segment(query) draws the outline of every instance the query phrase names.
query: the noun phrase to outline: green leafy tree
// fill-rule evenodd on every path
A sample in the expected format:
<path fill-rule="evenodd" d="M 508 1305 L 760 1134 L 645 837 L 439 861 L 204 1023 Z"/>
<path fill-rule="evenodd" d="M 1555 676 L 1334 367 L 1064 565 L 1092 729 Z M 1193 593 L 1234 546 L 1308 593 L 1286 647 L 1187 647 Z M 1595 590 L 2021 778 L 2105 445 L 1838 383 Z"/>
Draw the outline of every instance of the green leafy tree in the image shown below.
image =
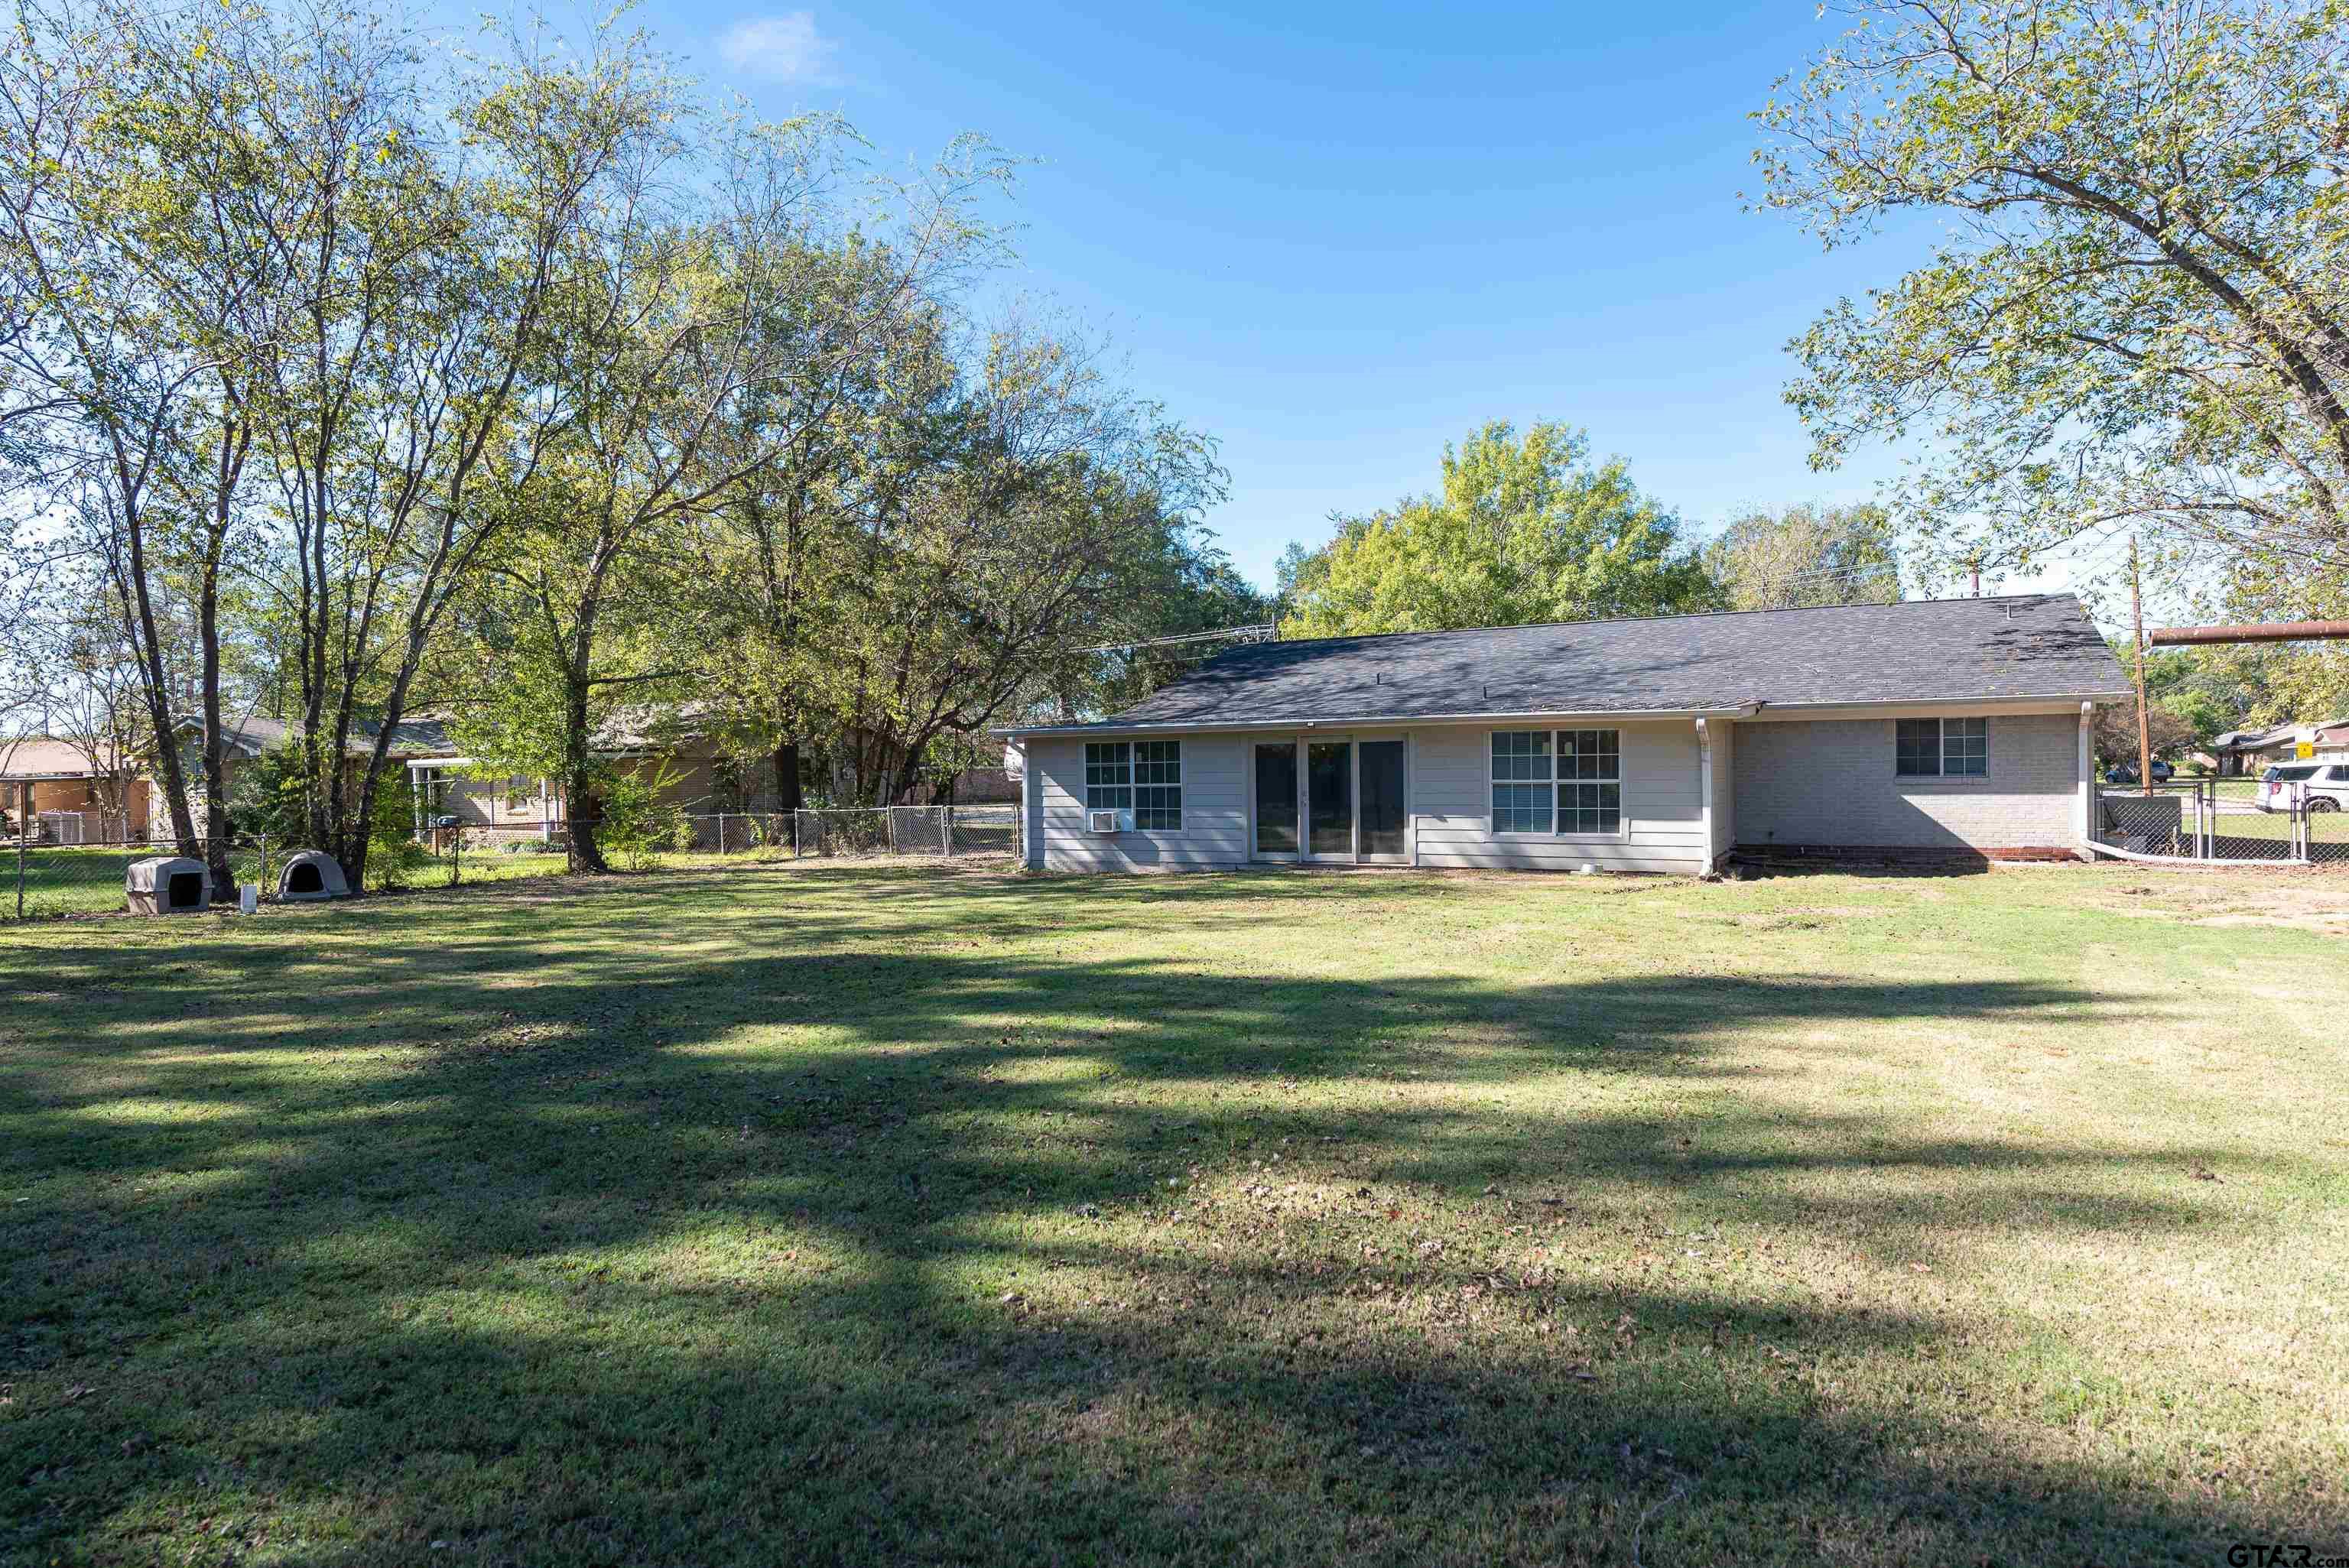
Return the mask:
<path fill-rule="evenodd" d="M 831 655 L 814 691 L 836 777 L 861 801 L 899 800 L 922 781 L 939 748 L 1038 706 L 1099 701 L 1099 661 L 1087 648 L 1129 639 L 1193 569 L 1175 559 L 1198 547 L 1197 518 L 1224 490 L 1213 444 L 1130 392 L 1102 366 L 1097 346 L 1021 315 L 995 323 L 973 361 L 958 366 L 938 437 L 883 463 L 845 573 Z"/>
<path fill-rule="evenodd" d="M 1619 459 L 1593 465 L 1584 432 L 1556 423 L 1534 424 L 1520 440 L 1512 424 L 1495 420 L 1443 453 L 1441 492 L 1402 500 L 1393 508 L 1363 517 L 1339 517 L 1335 537 L 1316 552 L 1292 552 L 1283 563 L 1283 635 L 1303 637 L 1647 615 L 1716 607 L 1721 594 L 1682 538 L 1677 518 L 1635 489 Z"/>
<path fill-rule="evenodd" d="M 1842 507 L 1793 506 L 1777 514 L 1757 511 L 1737 518 L 1703 547 L 1701 557 L 1707 573 L 1720 587 L 1731 610 L 1754 610 L 1891 602 L 1901 597 L 1898 544 L 1889 514 L 1880 505 L 1864 504 Z"/>
<path fill-rule="evenodd" d="M 2349 11 L 2341 0 L 1998 0 L 1966 7 L 1932 0 L 1866 0 L 1841 9 L 1857 24 L 1762 109 L 1764 207 L 1791 214 L 1834 246 L 1922 216 L 1943 232 L 1929 261 L 1862 301 L 1841 301 L 1791 346 L 1804 366 L 1786 395 L 1812 431 L 1814 465 L 1832 468 L 1862 444 L 1915 440 L 1926 459 L 1894 494 L 1940 567 L 2029 565 L 2048 551 L 2124 526 L 2162 537 L 2182 578 L 2230 577 L 2277 609 L 2341 583 L 2349 529 Z"/>

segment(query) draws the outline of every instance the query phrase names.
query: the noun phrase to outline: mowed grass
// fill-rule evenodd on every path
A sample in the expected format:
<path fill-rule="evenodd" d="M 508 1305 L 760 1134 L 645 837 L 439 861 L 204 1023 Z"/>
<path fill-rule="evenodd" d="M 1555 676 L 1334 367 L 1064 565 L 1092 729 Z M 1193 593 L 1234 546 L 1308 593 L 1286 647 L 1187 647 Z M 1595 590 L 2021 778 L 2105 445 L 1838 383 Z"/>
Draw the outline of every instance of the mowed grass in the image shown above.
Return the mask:
<path fill-rule="evenodd" d="M 2337 878 L 2052 868 L 1948 879 L 1805 877 L 1717 885 L 1648 879 L 1286 874 L 1112 880 L 779 867 L 492 887 L 239 919 L 17 927 L 0 948 L 0 1555 L 23 1563 L 2218 1563 L 2236 1541 L 2349 1549 L 2349 903 Z"/>

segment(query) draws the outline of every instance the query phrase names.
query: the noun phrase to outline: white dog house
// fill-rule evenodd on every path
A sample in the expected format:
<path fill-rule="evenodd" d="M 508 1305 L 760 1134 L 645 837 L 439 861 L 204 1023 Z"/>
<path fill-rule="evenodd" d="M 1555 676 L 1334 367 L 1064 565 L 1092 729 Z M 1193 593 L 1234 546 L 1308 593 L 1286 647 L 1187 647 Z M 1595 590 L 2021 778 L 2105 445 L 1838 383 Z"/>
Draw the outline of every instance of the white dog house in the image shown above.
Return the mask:
<path fill-rule="evenodd" d="M 278 895 L 281 900 L 301 902 L 331 900 L 349 895 L 347 881 L 337 861 L 323 851 L 303 850 L 290 854 L 280 873 Z"/>
<path fill-rule="evenodd" d="M 211 888 L 208 870 L 202 861 L 182 857 L 155 856 L 133 862 L 126 872 L 126 893 L 130 913 L 150 915 L 202 913 L 209 907 Z"/>

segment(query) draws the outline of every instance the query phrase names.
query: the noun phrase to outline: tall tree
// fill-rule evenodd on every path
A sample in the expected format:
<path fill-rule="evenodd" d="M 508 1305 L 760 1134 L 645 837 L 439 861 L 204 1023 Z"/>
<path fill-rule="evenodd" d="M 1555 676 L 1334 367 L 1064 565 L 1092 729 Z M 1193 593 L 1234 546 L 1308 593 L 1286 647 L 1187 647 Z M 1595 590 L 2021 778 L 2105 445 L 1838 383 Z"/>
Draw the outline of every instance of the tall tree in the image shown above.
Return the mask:
<path fill-rule="evenodd" d="M 295 672 L 305 804 L 314 841 L 331 849 L 355 883 L 362 874 L 392 738 L 436 638 L 578 408 L 544 377 L 564 331 L 564 301 L 601 275 L 592 235 L 609 211 L 625 206 L 687 103 L 683 85 L 640 37 L 602 26 L 576 57 L 517 32 L 459 83 L 450 108 L 465 152 L 438 141 L 405 40 L 369 17 L 340 17 L 292 57 L 306 64 L 264 124 L 304 201 L 296 221 L 270 230 L 293 309 L 271 372 L 266 450 L 281 501 L 275 573 Z"/>
<path fill-rule="evenodd" d="M 1402 500 L 1391 510 L 1361 517 L 1339 517 L 1334 539 L 1284 562 L 1283 635 L 1317 636 L 1667 614 L 1715 605 L 1719 595 L 1681 536 L 1679 520 L 1635 488 L 1619 459 L 1593 465 L 1584 432 L 1559 424 L 1535 424 L 1519 439 L 1512 424 L 1495 420 L 1443 453 L 1441 492 Z"/>
<path fill-rule="evenodd" d="M 2049 550 L 2123 525 L 2168 535 L 2189 573 L 2250 573 L 2278 609 L 2304 602 L 2307 585 L 2341 583 L 2349 537 L 2349 6 L 2338 0 L 2001 0 L 1964 7 L 1940 0 L 1864 0 L 1841 9 L 1857 24 L 1764 108 L 1763 206 L 1791 214 L 1834 246 L 1919 213 L 1946 233 L 1929 261 L 1862 302 L 1842 301 L 1792 345 L 1805 368 L 1786 395 L 1812 430 L 1814 466 L 1833 467 L 1861 444 L 1914 438 L 1928 459 L 1895 496 L 1941 565 L 2029 566 Z"/>
<path fill-rule="evenodd" d="M 1007 171 L 992 148 L 966 139 L 922 181 L 885 187 L 896 205 L 886 242 L 855 227 L 833 194 L 846 174 L 850 135 L 837 121 L 812 118 L 781 125 L 733 125 L 698 147 L 685 122 L 629 176 L 620 199 L 585 235 L 588 248 L 576 282 L 561 294 L 559 341 L 543 371 L 543 385 L 570 412 L 545 492 L 526 504 L 533 532 L 498 573 L 529 607 L 514 624 L 548 639 L 560 693 L 563 754 L 557 772 L 570 812 L 569 851 L 576 871 L 605 870 L 595 831 L 605 770 L 595 754 L 599 691 L 627 687 L 640 698 L 703 668 L 707 629 L 670 617 L 683 642 L 664 644 L 650 660 L 614 655 L 605 616 L 617 611 L 636 634 L 625 645 L 634 651 L 659 619 L 643 594 L 662 560 L 700 559 L 707 552 L 687 541 L 761 471 L 790 456 L 803 428 L 830 416 L 822 396 L 802 401 L 792 393 L 827 387 L 854 360 L 886 352 L 903 307 L 991 240 L 968 206 Z M 851 294 L 835 289 L 840 255 L 875 268 L 881 286 Z M 698 152 L 721 178 L 697 183 L 679 177 Z M 641 612 L 626 615 L 620 602 L 634 594 Z M 743 416 L 755 399 L 769 417 Z"/>
<path fill-rule="evenodd" d="M 212 45 L 242 26 L 238 15 L 160 12 L 116 0 L 56 8 L 20 0 L 0 57 L 0 97 L 16 135 L 0 138 L 0 191 L 6 191 L 5 263 L 16 274 L 13 306 L 30 326 L 1 343 L 19 419 L 38 425 L 37 462 L 86 557 L 100 563 L 136 666 L 172 832 L 185 853 L 206 842 L 217 888 L 227 889 L 221 599 L 224 576 L 248 528 L 242 500 L 257 427 L 256 387 L 275 303 L 268 261 L 254 263 L 256 213 L 283 196 L 267 160 L 237 122 L 250 93 Z M 200 833 L 176 738 L 195 720 L 204 823 Z M 170 632 L 175 601 L 194 628 L 192 649 L 177 658 Z"/>
<path fill-rule="evenodd" d="M 1888 513 L 1880 505 L 1864 504 L 1840 507 L 1792 506 L 1776 514 L 1754 511 L 1734 520 L 1704 546 L 1700 555 L 1708 575 L 1719 585 L 1731 610 L 1753 610 L 1890 602 L 1901 597 L 1897 540 Z"/>

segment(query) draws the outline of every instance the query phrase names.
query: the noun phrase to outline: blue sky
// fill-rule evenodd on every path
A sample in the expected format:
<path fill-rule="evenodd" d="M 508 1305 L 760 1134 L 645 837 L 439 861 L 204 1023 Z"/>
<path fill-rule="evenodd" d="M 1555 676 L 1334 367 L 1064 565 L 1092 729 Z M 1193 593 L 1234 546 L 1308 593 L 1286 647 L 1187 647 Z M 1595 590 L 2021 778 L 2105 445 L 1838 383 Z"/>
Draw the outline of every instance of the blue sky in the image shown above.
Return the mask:
<path fill-rule="evenodd" d="M 1078 10 L 1047 4 L 734 9 L 719 0 L 654 0 L 635 14 L 664 44 L 767 114 L 836 109 L 891 159 L 925 158 L 967 129 L 1034 160 L 1007 215 L 1020 224 L 1019 284 L 1052 297 L 1123 346 L 1134 386 L 1220 440 L 1233 495 L 1209 521 L 1244 572 L 1264 583 L 1287 542 L 1325 538 L 1330 511 L 1368 510 L 1434 484 L 1440 449 L 1485 418 L 1560 419 L 1587 428 L 1598 452 L 1625 456 L 1636 480 L 1702 531 L 1747 505 L 1864 498 L 1890 459 L 1815 475 L 1780 389 L 1792 366 L 1782 345 L 1837 295 L 1893 278 L 1916 254 L 1915 236 L 1827 253 L 1785 221 L 1743 211 L 1756 134 L 1746 115 L 1836 29 L 1810 5 L 1491 8 L 1470 14 L 1365 5 Z"/>

